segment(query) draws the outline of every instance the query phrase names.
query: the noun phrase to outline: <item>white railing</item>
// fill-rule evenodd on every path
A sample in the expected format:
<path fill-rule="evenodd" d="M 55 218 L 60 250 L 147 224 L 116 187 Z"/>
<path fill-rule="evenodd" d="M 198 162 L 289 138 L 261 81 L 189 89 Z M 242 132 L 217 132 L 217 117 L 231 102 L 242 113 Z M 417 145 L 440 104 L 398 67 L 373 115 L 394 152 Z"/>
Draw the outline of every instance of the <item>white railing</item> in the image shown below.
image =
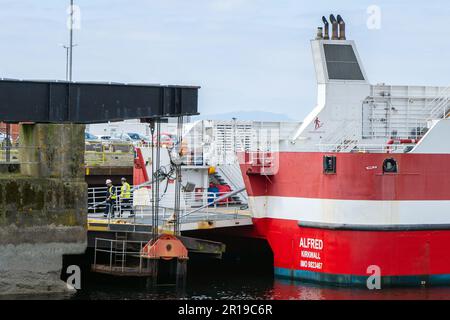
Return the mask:
<path fill-rule="evenodd" d="M 354 144 L 352 150 L 346 149 L 342 149 L 340 144 L 321 144 L 314 147 L 308 149 L 311 152 L 317 151 L 318 152 L 334 152 L 339 153 L 343 152 L 348 153 L 350 152 L 355 153 L 402 153 L 409 152 L 417 144 Z"/>
<path fill-rule="evenodd" d="M 102 271 L 116 271 L 123 272 L 132 270 L 136 273 L 148 273 L 148 271 L 144 265 L 143 257 L 141 253 L 142 250 L 148 241 L 112 240 L 114 239 L 95 238 L 93 267 L 95 271 L 101 270 Z M 104 263 L 99 263 L 99 260 L 104 260 Z"/>
<path fill-rule="evenodd" d="M 182 192 L 182 202 L 180 205 L 181 216 L 192 210 L 203 206 L 208 206 L 200 213 L 208 215 L 216 213 L 224 208 L 233 209 L 237 209 L 244 204 L 230 197 L 216 203 L 215 201 L 229 192 L 211 192 L 205 191 L 203 192 Z M 130 208 L 128 203 L 124 203 L 120 196 L 120 187 L 116 187 L 116 199 L 112 208 L 107 215 L 108 219 L 115 217 L 129 218 L 124 214 L 129 213 L 132 205 L 132 208 L 134 213 L 133 217 L 143 218 L 152 216 L 152 207 L 151 190 L 147 189 L 149 192 L 143 194 L 147 198 L 146 204 L 142 205 L 142 199 L 138 200 L 138 196 L 132 192 L 130 200 L 131 204 Z M 106 201 L 107 189 L 106 187 L 88 188 L 88 214 L 96 214 L 105 213 L 105 207 L 108 205 Z M 160 197 L 160 202 L 159 213 L 162 221 L 168 221 L 173 220 L 175 192 L 161 192 Z M 135 199 L 141 204 L 136 206 Z M 212 203 L 209 207 L 207 203 Z"/>
<path fill-rule="evenodd" d="M 105 213 L 105 207 L 109 205 L 106 200 L 106 196 L 108 192 L 108 187 L 96 187 L 94 188 L 88 188 L 88 214 Z M 130 213 L 133 205 L 133 192 L 130 193 L 130 198 L 124 199 L 120 198 L 120 188 L 118 185 L 115 189 L 115 194 L 114 194 L 116 198 L 113 202 L 113 207 L 108 211 L 110 215 L 114 212 L 114 216 L 122 216 L 122 214 L 126 212 Z"/>
<path fill-rule="evenodd" d="M 342 144 L 321 144 L 298 146 L 295 147 L 295 151 L 300 152 L 315 152 L 346 153 L 405 153 L 410 151 L 417 144 L 366 144 L 354 143 L 351 148 L 342 148 Z M 252 154 L 257 152 L 248 152 L 246 156 L 242 158 L 243 163 L 248 164 L 254 166 L 261 166 L 260 161 L 250 161 L 247 159 L 252 159 Z M 274 165 L 276 164 L 277 152 L 273 152 L 270 158 L 271 163 Z"/>
<path fill-rule="evenodd" d="M 240 167 L 237 161 L 233 164 L 227 165 L 223 165 L 216 168 L 217 172 L 225 181 L 227 183 L 231 186 L 233 190 L 237 190 L 243 187 L 244 187 L 244 183 Z M 248 196 L 246 192 L 245 191 L 239 194 L 239 196 L 246 202 L 248 202 Z"/>
<path fill-rule="evenodd" d="M 277 159 L 276 154 L 278 153 L 269 151 L 264 152 L 260 151 L 251 151 L 244 153 L 249 157 L 245 159 L 245 162 L 254 166 L 265 167 L 269 167 L 275 164 L 275 162 Z"/>
<path fill-rule="evenodd" d="M 204 154 L 203 149 L 199 152 L 188 152 L 188 154 L 184 155 L 182 159 L 182 164 L 188 166 L 205 166 L 209 165 L 208 160 L 206 154 Z"/>
<path fill-rule="evenodd" d="M 437 97 L 429 104 L 431 105 L 435 104 L 435 106 L 431 109 L 430 114 L 427 120 L 431 120 L 444 118 L 446 117 L 449 110 L 450 94 L 450 87 L 446 87 L 440 94 L 441 95 Z"/>
<path fill-rule="evenodd" d="M 420 89 L 420 95 L 416 90 L 414 96 L 406 92 L 400 96 L 395 93 L 383 96 L 373 95 L 367 99 L 363 105 L 363 138 L 420 138 L 423 134 L 423 128 L 429 127 L 429 121 L 443 118 L 448 113 L 450 104 L 450 87 L 442 88 L 433 88 L 433 95 L 427 94 L 427 87 Z"/>
<path fill-rule="evenodd" d="M 383 123 L 381 124 L 374 124 L 369 121 L 363 121 L 363 137 L 372 139 L 381 138 L 417 139 L 421 138 L 424 133 L 424 129 L 426 126 L 426 121 L 424 118 L 420 119 L 416 118 L 412 120 L 411 118 L 406 121 L 400 120 L 390 120 L 388 124 Z"/>

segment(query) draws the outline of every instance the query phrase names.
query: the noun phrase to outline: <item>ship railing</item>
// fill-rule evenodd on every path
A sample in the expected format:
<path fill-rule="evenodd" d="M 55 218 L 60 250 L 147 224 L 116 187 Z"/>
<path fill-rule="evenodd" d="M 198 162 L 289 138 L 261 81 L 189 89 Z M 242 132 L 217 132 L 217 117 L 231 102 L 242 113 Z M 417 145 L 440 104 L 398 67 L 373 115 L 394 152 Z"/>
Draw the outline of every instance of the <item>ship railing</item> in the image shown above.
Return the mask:
<path fill-rule="evenodd" d="M 94 271 L 123 273 L 126 272 L 141 273 L 146 272 L 146 270 L 141 252 L 142 248 L 147 244 L 147 241 L 141 241 L 119 240 L 100 238 L 95 238 L 93 267 Z"/>
<path fill-rule="evenodd" d="M 178 215 L 178 220 L 180 224 L 195 223 L 206 221 L 212 221 L 234 219 L 244 216 L 248 216 L 248 205 L 234 205 L 231 203 L 225 204 L 211 203 L 213 204 L 202 207 L 197 206 L 188 207 L 182 206 L 177 210 L 172 206 L 161 205 L 157 208 L 155 208 L 158 215 L 158 224 L 161 229 L 167 230 L 174 226 Z M 148 225 L 152 225 L 153 217 L 153 210 L 151 205 L 138 205 L 134 207 L 134 213 L 133 217 L 124 216 L 119 220 L 123 220 L 134 225 L 144 224 Z M 114 222 L 113 218 L 108 217 L 108 223 Z M 211 199 L 218 199 L 219 195 L 215 195 Z M 189 213 L 195 211 L 194 215 Z"/>
<path fill-rule="evenodd" d="M 412 150 L 417 145 L 415 144 L 362 144 L 350 139 L 348 146 L 343 147 L 343 143 L 325 144 L 312 144 L 310 145 L 306 144 L 302 146 L 295 146 L 295 151 L 304 152 L 322 152 L 345 153 L 406 153 Z M 246 152 L 239 156 L 241 163 L 252 165 L 256 163 L 251 161 L 252 157 L 252 152 Z M 277 158 L 278 151 L 271 153 L 270 161 L 264 162 L 269 165 L 274 162 Z M 261 161 L 257 161 L 258 165 L 260 165 Z"/>
<path fill-rule="evenodd" d="M 217 173 L 230 185 L 233 190 L 237 190 L 243 187 L 244 183 L 242 173 L 239 165 L 236 161 L 232 165 L 228 165 L 218 166 L 216 169 Z M 246 191 L 239 194 L 239 196 L 243 201 L 248 202 L 248 195 Z"/>
<path fill-rule="evenodd" d="M 423 123 L 416 126 L 411 126 L 407 128 L 401 129 L 396 129 L 395 132 L 389 131 L 383 128 L 369 129 L 363 131 L 363 138 L 368 139 L 383 139 L 381 138 L 387 139 L 391 138 L 396 139 L 420 139 L 426 132 L 426 123 Z"/>
<path fill-rule="evenodd" d="M 446 117 L 449 111 L 450 95 L 450 87 L 446 87 L 443 91 L 441 91 L 439 96 L 432 100 L 430 104 L 432 107 L 433 103 L 435 105 L 431 110 L 429 116 L 427 120 L 428 121 L 444 118 Z"/>
<path fill-rule="evenodd" d="M 104 213 L 107 206 L 109 207 L 106 197 L 108 192 L 108 187 L 92 187 L 88 189 L 88 214 L 93 214 Z M 109 208 L 109 212 L 113 213 L 120 216 L 126 211 L 130 212 L 133 205 L 134 192 L 130 192 L 130 197 L 126 198 L 122 197 L 121 196 L 120 186 L 115 186 L 115 201 L 112 202 L 113 206 L 112 208 Z M 131 190 L 133 187 L 131 185 Z"/>
<path fill-rule="evenodd" d="M 253 165 L 251 166 L 268 167 L 274 165 L 277 159 L 277 151 L 273 150 L 275 151 L 248 151 L 241 153 L 244 157 L 245 158 L 240 158 L 239 161 L 248 164 Z"/>
<path fill-rule="evenodd" d="M 427 126 L 427 122 L 425 118 L 390 119 L 388 122 L 383 122 L 367 120 L 363 121 L 363 137 L 368 138 L 381 138 L 412 139 L 418 139 L 423 136 L 425 129 Z"/>
<path fill-rule="evenodd" d="M 342 149 L 342 144 L 319 144 L 314 147 L 310 148 L 305 147 L 305 151 L 307 149 L 312 152 L 314 151 L 321 152 L 326 152 L 349 153 L 405 153 L 411 151 L 417 144 L 354 144 L 351 149 Z"/>
<path fill-rule="evenodd" d="M 187 192 L 183 191 L 180 206 L 180 216 L 182 216 L 188 211 L 205 206 L 201 213 L 205 216 L 209 216 L 219 212 L 237 212 L 247 205 L 235 197 L 229 197 L 218 202 L 215 201 L 229 192 L 217 192 L 201 191 Z M 152 215 L 152 201 L 150 189 L 141 189 L 139 196 L 134 192 L 131 193 L 131 197 L 125 200 L 120 197 L 120 186 L 116 188 L 116 200 L 113 204 L 113 208 L 107 211 L 107 217 L 110 221 L 114 217 L 146 219 Z M 88 189 L 88 214 L 93 215 L 104 214 L 108 204 L 106 201 L 107 187 L 94 187 Z M 174 210 L 175 192 L 161 192 L 159 202 L 159 211 L 162 221 L 168 221 L 173 220 Z M 130 217 L 131 209 L 133 210 L 134 215 Z"/>
<path fill-rule="evenodd" d="M 231 211 L 232 213 L 236 209 L 240 210 L 240 208 L 247 205 L 236 197 L 228 197 L 217 202 L 218 199 L 229 193 L 230 192 L 215 192 L 201 191 L 199 192 L 182 192 L 181 200 L 179 211 L 183 213 L 199 208 L 204 207 L 202 213 L 207 214 L 211 214 L 219 212 L 226 212 Z M 174 211 L 174 206 L 175 192 L 167 192 L 160 195 L 160 202 L 161 214 L 165 220 L 169 220 Z M 147 216 L 152 202 L 150 197 L 145 205 L 141 205 L 143 203 L 135 205 L 135 212 L 136 216 L 144 217 Z"/>
<path fill-rule="evenodd" d="M 235 206 L 244 205 L 241 201 L 234 197 L 231 197 L 224 199 L 218 203 L 215 203 L 216 200 L 230 192 L 183 192 L 185 203 L 185 207 L 190 209 L 206 205 L 207 203 L 212 204 L 208 207 L 216 209 L 219 208 L 227 208 Z"/>
<path fill-rule="evenodd" d="M 193 151 L 188 151 L 188 153 L 187 154 L 183 156 L 183 160 L 182 164 L 186 166 L 207 166 L 208 164 L 208 160 L 206 154 L 202 151 L 204 150 L 199 151 L 195 151 L 191 150 Z"/>

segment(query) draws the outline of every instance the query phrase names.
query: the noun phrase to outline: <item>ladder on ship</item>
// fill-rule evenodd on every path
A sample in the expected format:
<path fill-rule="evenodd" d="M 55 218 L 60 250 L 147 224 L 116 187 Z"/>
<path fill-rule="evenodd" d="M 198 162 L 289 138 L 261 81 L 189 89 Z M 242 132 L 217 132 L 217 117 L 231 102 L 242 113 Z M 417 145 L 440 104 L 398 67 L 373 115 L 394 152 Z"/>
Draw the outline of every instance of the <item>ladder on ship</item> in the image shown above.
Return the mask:
<path fill-rule="evenodd" d="M 117 266 L 124 266 L 126 263 L 126 257 L 127 245 L 126 245 L 128 238 L 128 233 L 126 232 L 117 232 L 114 244 L 114 264 Z"/>

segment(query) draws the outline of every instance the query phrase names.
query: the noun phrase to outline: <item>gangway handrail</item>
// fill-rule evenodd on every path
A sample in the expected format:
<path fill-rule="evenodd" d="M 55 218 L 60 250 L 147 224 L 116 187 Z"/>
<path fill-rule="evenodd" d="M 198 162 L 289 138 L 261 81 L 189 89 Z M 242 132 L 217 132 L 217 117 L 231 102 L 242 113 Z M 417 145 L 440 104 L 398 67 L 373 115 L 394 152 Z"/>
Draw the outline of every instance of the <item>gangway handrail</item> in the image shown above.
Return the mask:
<path fill-rule="evenodd" d="M 436 104 L 431 110 L 427 119 L 426 120 L 428 121 L 436 119 L 434 114 L 440 114 L 440 110 L 442 106 L 448 105 L 449 101 L 450 86 L 447 86 L 449 87 L 445 87 L 439 94 L 441 94 L 434 99 L 433 99 L 430 104 Z M 447 108 L 445 108 L 442 117 L 445 118 L 447 112 Z"/>
<path fill-rule="evenodd" d="M 147 181 L 145 182 L 136 186 L 134 186 L 130 189 L 130 193 L 132 193 L 136 190 L 138 190 L 144 187 L 151 185 L 157 179 L 153 179 L 155 180 Z M 107 203 L 106 199 L 105 201 L 98 203 L 97 203 L 90 207 L 88 207 L 88 210 L 91 210 L 96 208 L 97 206 L 106 204 Z M 116 196 L 120 197 L 119 193 L 118 195 L 116 189 Z M 107 190 L 107 187 L 103 187 L 106 188 Z"/>
<path fill-rule="evenodd" d="M 223 200 L 233 196 L 246 190 L 246 188 L 244 187 L 239 189 L 228 193 L 221 196 L 214 200 L 210 203 L 206 204 L 187 213 L 182 216 L 180 216 L 180 219 L 185 217 L 189 215 L 200 211 Z"/>

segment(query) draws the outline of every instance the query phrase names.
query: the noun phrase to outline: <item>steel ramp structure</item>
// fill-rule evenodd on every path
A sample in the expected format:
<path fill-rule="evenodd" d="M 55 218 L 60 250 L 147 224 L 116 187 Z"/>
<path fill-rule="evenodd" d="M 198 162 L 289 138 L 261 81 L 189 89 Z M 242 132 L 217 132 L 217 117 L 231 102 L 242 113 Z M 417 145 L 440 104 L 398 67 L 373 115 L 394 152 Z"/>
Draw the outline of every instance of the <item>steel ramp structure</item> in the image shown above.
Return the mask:
<path fill-rule="evenodd" d="M 149 119 L 154 118 L 198 115 L 198 86 L 172 86 L 137 84 L 102 83 L 89 82 L 39 81 L 0 79 L 0 105 L 1 121 L 12 123 L 26 122 L 43 123 L 75 123 L 80 124 L 103 123 L 110 121 L 120 121 L 130 119 Z"/>

